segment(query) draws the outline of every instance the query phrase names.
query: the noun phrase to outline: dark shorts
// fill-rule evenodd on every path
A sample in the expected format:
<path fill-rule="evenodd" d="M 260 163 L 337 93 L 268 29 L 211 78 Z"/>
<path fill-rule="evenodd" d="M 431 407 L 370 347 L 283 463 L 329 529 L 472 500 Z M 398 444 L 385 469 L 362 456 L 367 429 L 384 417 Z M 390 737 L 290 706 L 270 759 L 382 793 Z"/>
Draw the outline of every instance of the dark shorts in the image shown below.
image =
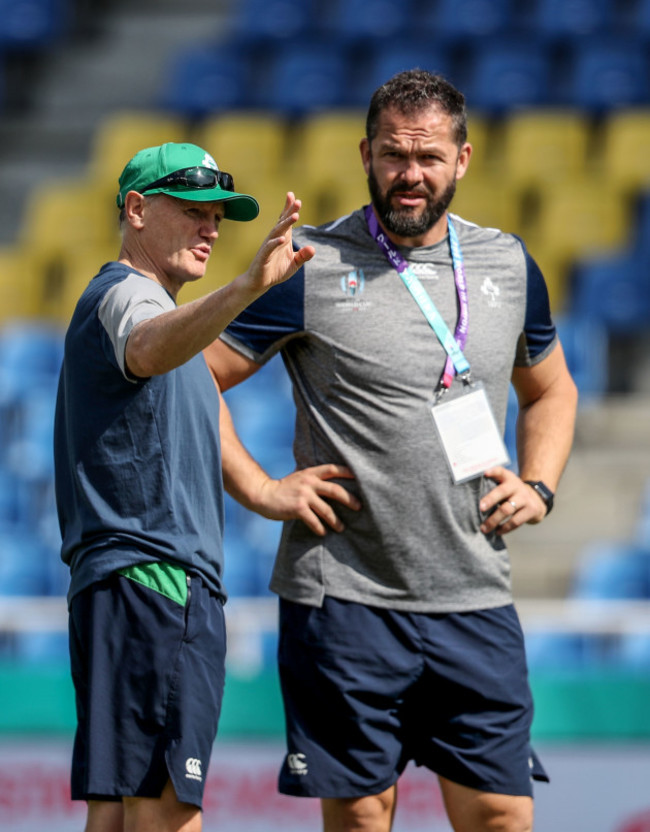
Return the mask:
<path fill-rule="evenodd" d="M 280 775 L 280 792 L 291 795 L 330 798 L 347 798 L 379 793 L 394 784 L 410 760 L 456 783 L 486 792 L 514 795 L 532 795 L 531 779 L 549 780 L 530 746 L 530 728 L 533 712 L 522 633 L 514 607 L 450 614 L 413 614 L 373 608 L 327 597 L 321 609 L 281 600 L 279 663 L 287 726 L 287 753 Z"/>
<path fill-rule="evenodd" d="M 223 604 L 194 574 L 185 605 L 117 574 L 84 590 L 72 600 L 70 611 L 70 650 L 78 720 L 72 763 L 72 799 L 119 800 L 123 797 L 158 797 L 170 776 L 179 800 L 200 807 L 223 696 L 226 643 Z"/>

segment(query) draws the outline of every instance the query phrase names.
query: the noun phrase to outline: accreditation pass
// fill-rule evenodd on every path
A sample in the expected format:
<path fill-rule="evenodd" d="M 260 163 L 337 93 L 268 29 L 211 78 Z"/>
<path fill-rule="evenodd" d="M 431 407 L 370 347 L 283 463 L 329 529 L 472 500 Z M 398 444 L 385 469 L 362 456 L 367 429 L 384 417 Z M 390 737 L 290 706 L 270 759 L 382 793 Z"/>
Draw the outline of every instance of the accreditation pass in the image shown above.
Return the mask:
<path fill-rule="evenodd" d="M 433 405 L 431 409 L 452 476 L 455 484 L 461 483 L 481 475 L 486 469 L 498 465 L 508 465 L 510 459 L 492 411 L 484 388 L 478 384 L 471 384 L 460 397 Z"/>

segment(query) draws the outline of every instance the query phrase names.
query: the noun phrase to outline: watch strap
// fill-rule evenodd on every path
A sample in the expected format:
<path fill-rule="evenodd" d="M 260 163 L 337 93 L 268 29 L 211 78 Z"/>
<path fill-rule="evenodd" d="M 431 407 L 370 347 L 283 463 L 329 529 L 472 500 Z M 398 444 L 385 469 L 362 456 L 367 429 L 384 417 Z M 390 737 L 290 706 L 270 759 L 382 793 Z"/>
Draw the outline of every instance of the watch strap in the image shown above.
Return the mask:
<path fill-rule="evenodd" d="M 526 484 L 532 487 L 545 503 L 547 510 L 546 515 L 550 514 L 554 503 L 554 492 L 541 481 L 525 480 Z"/>

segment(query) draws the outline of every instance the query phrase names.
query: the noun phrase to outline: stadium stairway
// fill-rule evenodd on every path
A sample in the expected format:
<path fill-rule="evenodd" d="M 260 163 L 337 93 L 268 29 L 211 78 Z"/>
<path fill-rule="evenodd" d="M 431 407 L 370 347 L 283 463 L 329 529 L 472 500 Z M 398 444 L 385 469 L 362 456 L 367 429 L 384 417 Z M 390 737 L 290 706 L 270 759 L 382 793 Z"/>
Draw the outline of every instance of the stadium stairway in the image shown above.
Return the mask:
<path fill-rule="evenodd" d="M 507 539 L 511 556 L 515 594 L 516 598 L 562 598 L 567 596 L 583 548 L 595 541 L 610 542 L 628 542 L 637 539 L 641 518 L 644 489 L 650 473 L 650 450 L 648 414 L 650 410 L 650 387 L 633 395 L 610 396 L 594 405 L 582 407 L 579 413 L 573 451 L 561 483 L 553 512 L 548 520 L 537 526 L 525 526 Z"/>
<path fill-rule="evenodd" d="M 83 175 L 89 158 L 92 135 L 103 117 L 118 109 L 146 109 L 148 102 L 152 107 L 157 94 L 160 76 L 166 57 L 181 46 L 202 41 L 210 31 L 217 31 L 229 4 L 227 0 L 146 0 L 134 4 L 129 0 L 103 0 L 98 5 L 93 26 L 76 33 L 61 47 L 50 51 L 40 59 L 22 106 L 3 113 L 0 122 L 0 244 L 13 242 L 19 230 L 25 201 L 32 188 L 44 182 Z"/>

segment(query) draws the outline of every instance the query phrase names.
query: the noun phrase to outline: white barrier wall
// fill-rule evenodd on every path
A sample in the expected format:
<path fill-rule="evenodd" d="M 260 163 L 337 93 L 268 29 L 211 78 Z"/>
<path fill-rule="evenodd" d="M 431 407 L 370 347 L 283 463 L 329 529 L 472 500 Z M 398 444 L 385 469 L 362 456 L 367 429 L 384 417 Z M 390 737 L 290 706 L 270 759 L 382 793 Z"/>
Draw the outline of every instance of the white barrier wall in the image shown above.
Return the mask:
<path fill-rule="evenodd" d="M 552 778 L 552 785 L 537 785 L 536 832 L 650 832 L 650 746 L 543 746 L 538 749 Z M 277 768 L 283 749 L 277 744 L 216 743 L 207 783 L 203 832 L 319 832 L 320 820 L 317 800 L 282 797 L 276 791 Z M 82 829 L 85 807 L 69 800 L 68 774 L 70 742 L 11 739 L 0 741 L 0 830 L 15 832 L 69 832 Z M 426 771 L 410 767 L 400 782 L 400 802 L 393 832 L 450 832 L 435 779 Z"/>

